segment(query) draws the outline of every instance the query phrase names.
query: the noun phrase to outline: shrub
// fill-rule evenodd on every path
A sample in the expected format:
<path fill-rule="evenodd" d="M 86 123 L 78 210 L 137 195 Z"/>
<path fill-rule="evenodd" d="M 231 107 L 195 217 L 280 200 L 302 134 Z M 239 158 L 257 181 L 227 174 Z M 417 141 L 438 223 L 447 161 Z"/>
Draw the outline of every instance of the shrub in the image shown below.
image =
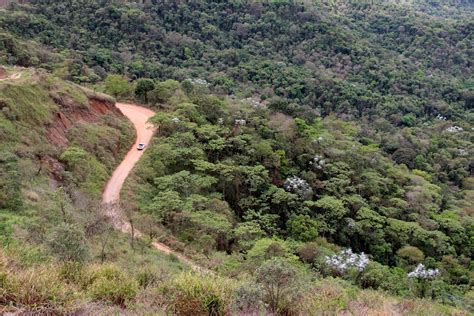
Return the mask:
<path fill-rule="evenodd" d="M 130 92 L 131 88 L 129 83 L 127 79 L 122 76 L 112 74 L 114 75 L 108 75 L 106 79 L 105 80 L 106 92 L 111 94 L 115 97 L 123 97 L 127 96 Z"/>
<path fill-rule="evenodd" d="M 61 260 L 67 262 L 73 261 L 74 262 L 84 262 L 87 258 L 89 252 L 83 231 L 74 225 L 66 224 L 61 224 L 53 229 L 53 230 L 48 237 L 47 243 L 52 253 L 56 255 Z"/>
<path fill-rule="evenodd" d="M 367 267 L 367 269 L 362 273 L 358 279 L 358 284 L 363 288 L 371 288 L 376 289 L 380 287 L 382 283 L 387 277 L 390 272 L 388 267 L 375 262 L 371 262 Z"/>
<path fill-rule="evenodd" d="M 318 244 L 313 242 L 309 242 L 311 243 L 306 243 L 302 245 L 297 249 L 297 253 L 299 257 L 303 262 L 308 263 L 313 263 L 317 257 L 321 255 L 321 252 L 319 248 L 320 248 Z"/>
<path fill-rule="evenodd" d="M 416 247 L 410 246 L 405 246 L 398 250 L 397 253 L 398 257 L 405 263 L 409 264 L 409 265 L 421 263 L 424 259 L 424 254 L 421 250 Z"/>
<path fill-rule="evenodd" d="M 104 266 L 92 272 L 91 276 L 87 283 L 87 289 L 92 298 L 97 300 L 101 300 L 122 306 L 122 307 L 126 306 L 129 302 L 135 298 L 138 291 L 138 283 L 134 280 L 128 277 L 121 271 L 117 268 L 113 266 Z"/>
<path fill-rule="evenodd" d="M 171 281 L 168 287 L 170 298 L 170 303 L 169 307 L 173 313 L 184 315 L 222 315 L 228 312 L 231 301 L 232 294 L 234 286 L 230 281 L 214 276 L 210 275 L 187 273 L 183 273 L 175 279 Z"/>
<path fill-rule="evenodd" d="M 311 218 L 307 215 L 292 215 L 287 223 L 287 228 L 289 236 L 297 240 L 305 242 L 313 241 L 317 236 L 318 238 L 318 233 L 317 229 L 318 225 L 317 221 Z"/>
<path fill-rule="evenodd" d="M 164 275 L 163 271 L 150 267 L 145 267 L 145 268 L 139 271 L 136 276 L 136 280 L 137 280 L 140 287 L 145 288 L 152 286 L 154 286 L 163 281 L 164 277 Z"/>
<path fill-rule="evenodd" d="M 298 272 L 294 266 L 289 262 L 281 258 L 275 258 L 266 261 L 256 270 L 256 280 L 262 287 L 264 300 L 273 313 L 283 313 L 288 312 L 297 301 L 302 289 Z"/>
<path fill-rule="evenodd" d="M 243 314 L 248 315 L 259 315 L 265 310 L 263 302 L 264 298 L 262 295 L 263 291 L 259 285 L 251 283 L 245 283 L 236 289 L 233 296 L 232 307 L 231 307 L 233 312 L 239 315 Z"/>

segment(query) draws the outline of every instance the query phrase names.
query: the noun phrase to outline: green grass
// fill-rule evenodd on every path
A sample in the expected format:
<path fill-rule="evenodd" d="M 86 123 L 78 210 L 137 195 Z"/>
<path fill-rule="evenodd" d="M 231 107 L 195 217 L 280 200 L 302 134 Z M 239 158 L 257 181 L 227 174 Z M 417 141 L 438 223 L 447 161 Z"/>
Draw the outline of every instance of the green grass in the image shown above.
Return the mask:
<path fill-rule="evenodd" d="M 34 126 L 48 124 L 52 119 L 52 111 L 56 110 L 57 106 L 50 97 L 48 93 L 48 90 L 38 84 L 31 84 L 13 85 L 5 84 L 0 85 L 0 101 L 7 105 L 10 117 L 15 121 L 19 121 Z"/>

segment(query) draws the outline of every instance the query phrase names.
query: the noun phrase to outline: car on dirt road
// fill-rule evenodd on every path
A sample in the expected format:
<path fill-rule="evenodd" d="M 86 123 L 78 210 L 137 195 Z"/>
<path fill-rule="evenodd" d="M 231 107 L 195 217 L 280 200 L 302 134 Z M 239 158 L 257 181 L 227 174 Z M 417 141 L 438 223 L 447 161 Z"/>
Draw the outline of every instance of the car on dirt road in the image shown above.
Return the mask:
<path fill-rule="evenodd" d="M 143 143 L 139 143 L 137 147 L 137 150 L 141 151 L 142 150 L 145 148 L 145 144 Z"/>

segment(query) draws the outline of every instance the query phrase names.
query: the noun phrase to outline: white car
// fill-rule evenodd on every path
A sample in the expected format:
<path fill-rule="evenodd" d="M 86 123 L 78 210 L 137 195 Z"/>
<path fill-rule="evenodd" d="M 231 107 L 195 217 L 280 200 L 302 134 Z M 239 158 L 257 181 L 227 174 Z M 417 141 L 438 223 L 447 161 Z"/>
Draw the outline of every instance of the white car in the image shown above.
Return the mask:
<path fill-rule="evenodd" d="M 143 143 L 139 143 L 137 147 L 137 150 L 141 151 L 142 150 L 145 148 L 145 144 Z"/>

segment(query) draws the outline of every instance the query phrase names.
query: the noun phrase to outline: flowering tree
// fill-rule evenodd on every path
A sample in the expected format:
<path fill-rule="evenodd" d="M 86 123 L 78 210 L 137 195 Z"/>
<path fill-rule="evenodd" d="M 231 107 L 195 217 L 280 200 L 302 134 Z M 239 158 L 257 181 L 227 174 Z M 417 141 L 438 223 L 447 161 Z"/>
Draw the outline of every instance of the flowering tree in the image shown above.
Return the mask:
<path fill-rule="evenodd" d="M 321 170 L 324 166 L 326 162 L 325 161 L 321 155 L 315 155 L 313 159 L 309 162 L 310 165 L 316 169 Z"/>
<path fill-rule="evenodd" d="M 342 251 L 338 254 L 330 256 L 326 256 L 325 259 L 326 264 L 334 271 L 341 275 L 345 273 L 348 269 L 353 268 L 360 272 L 364 271 L 367 266 L 369 262 L 368 256 L 363 252 L 359 254 L 353 253 L 351 249 L 349 248 Z"/>
<path fill-rule="evenodd" d="M 427 290 L 428 283 L 435 278 L 440 275 L 440 273 L 439 269 L 426 269 L 426 267 L 421 263 L 417 265 L 417 267 L 413 271 L 407 274 L 408 278 L 418 280 L 419 289 L 419 293 L 420 297 L 425 297 Z"/>
<path fill-rule="evenodd" d="M 457 126 L 451 126 L 449 127 L 445 130 L 451 133 L 455 133 L 464 131 L 465 130 L 461 127 Z"/>
<path fill-rule="evenodd" d="M 244 119 L 235 119 L 235 125 L 244 126 L 246 125 L 246 120 Z"/>
<path fill-rule="evenodd" d="M 284 184 L 284 187 L 286 191 L 297 193 L 300 197 L 304 198 L 309 198 L 312 194 L 312 189 L 306 180 L 300 178 L 296 176 L 292 176 L 294 177 L 287 178 Z"/>
<path fill-rule="evenodd" d="M 189 78 L 185 80 L 187 81 L 194 85 L 199 85 L 207 87 L 211 84 L 210 83 L 204 79 L 194 78 Z"/>
<path fill-rule="evenodd" d="M 433 279 L 439 275 L 440 273 L 439 269 L 426 269 L 424 265 L 421 262 L 415 269 L 415 270 L 407 274 L 409 278 L 428 279 Z"/>

